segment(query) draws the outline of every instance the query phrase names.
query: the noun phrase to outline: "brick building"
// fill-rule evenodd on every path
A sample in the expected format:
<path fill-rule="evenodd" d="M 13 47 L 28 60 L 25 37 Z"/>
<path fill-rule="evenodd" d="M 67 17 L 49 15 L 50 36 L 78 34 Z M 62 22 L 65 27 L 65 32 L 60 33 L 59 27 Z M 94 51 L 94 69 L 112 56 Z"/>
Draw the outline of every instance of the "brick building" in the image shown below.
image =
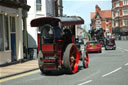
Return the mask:
<path fill-rule="evenodd" d="M 124 39 L 128 39 L 128 0 L 112 0 L 112 12 L 113 16 L 112 14 L 113 18 L 113 33 L 115 33 L 117 38 L 120 36 L 122 36 L 119 38 L 126 40 Z"/>
<path fill-rule="evenodd" d="M 101 10 L 99 6 L 97 4 L 95 8 L 96 11 L 91 13 L 91 25 L 92 29 L 100 30 L 99 29 L 101 28 L 105 31 L 104 36 L 111 35 L 112 31 L 112 11 L 110 10 Z"/>

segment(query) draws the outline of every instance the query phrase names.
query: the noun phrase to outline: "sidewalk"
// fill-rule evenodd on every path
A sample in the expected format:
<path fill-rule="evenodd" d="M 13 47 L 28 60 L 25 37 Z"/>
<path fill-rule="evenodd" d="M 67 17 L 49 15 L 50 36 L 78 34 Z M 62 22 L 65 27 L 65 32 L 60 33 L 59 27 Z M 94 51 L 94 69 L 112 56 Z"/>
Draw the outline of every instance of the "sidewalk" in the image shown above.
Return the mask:
<path fill-rule="evenodd" d="M 27 72 L 32 71 L 38 69 L 38 61 L 36 60 L 30 60 L 32 61 L 23 62 L 25 63 L 20 63 L 12 65 L 1 67 L 0 68 L 0 79 L 1 79 L 12 76 L 16 75 Z"/>

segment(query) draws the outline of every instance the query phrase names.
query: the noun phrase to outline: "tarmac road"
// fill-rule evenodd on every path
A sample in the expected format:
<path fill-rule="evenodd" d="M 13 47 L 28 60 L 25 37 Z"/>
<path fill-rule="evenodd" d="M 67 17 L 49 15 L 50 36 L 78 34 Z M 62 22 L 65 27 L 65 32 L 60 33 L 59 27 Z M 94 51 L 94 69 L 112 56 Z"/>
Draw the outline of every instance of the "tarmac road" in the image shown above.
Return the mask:
<path fill-rule="evenodd" d="M 38 70 L 31 72 L 19 75 L 9 78 L 8 78 L 2 82 L 1 81 L 1 85 L 128 85 L 128 41 L 116 41 L 117 45 L 117 49 L 115 50 L 108 50 L 106 51 L 103 49 L 102 53 L 90 53 L 89 55 L 90 59 L 89 68 L 85 69 L 83 69 L 81 61 L 80 60 L 79 67 L 79 72 L 76 73 L 71 75 L 58 72 L 58 74 L 54 75 L 53 74 L 49 75 L 45 75 L 41 74 L 39 70 Z"/>

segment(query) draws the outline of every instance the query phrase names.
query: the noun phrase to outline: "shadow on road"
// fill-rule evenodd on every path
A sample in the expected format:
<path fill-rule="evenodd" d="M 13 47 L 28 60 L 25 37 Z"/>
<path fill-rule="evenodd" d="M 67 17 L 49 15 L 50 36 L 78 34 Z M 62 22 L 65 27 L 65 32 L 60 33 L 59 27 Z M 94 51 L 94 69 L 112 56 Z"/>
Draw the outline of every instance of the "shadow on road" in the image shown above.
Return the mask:
<path fill-rule="evenodd" d="M 57 76 L 68 75 L 72 75 L 74 74 L 66 73 L 66 71 L 64 69 L 59 71 L 58 70 L 56 71 L 50 71 L 47 73 L 46 74 L 42 73 L 41 74 L 41 75 L 46 76 Z M 79 72 L 81 72 L 79 71 L 87 68 L 83 68 L 83 64 L 81 67 L 79 64 L 78 68 L 78 72 L 75 73 L 75 74 Z"/>

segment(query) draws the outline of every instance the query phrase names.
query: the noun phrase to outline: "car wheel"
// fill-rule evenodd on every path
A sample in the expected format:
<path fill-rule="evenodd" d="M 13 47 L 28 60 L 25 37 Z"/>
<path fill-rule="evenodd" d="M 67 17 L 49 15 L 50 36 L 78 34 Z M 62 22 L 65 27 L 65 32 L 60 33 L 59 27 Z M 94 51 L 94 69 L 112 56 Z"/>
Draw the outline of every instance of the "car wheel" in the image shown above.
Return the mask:
<path fill-rule="evenodd" d="M 102 53 L 102 50 L 100 50 L 99 53 Z"/>
<path fill-rule="evenodd" d="M 107 50 L 107 47 L 105 47 L 105 50 Z"/>

